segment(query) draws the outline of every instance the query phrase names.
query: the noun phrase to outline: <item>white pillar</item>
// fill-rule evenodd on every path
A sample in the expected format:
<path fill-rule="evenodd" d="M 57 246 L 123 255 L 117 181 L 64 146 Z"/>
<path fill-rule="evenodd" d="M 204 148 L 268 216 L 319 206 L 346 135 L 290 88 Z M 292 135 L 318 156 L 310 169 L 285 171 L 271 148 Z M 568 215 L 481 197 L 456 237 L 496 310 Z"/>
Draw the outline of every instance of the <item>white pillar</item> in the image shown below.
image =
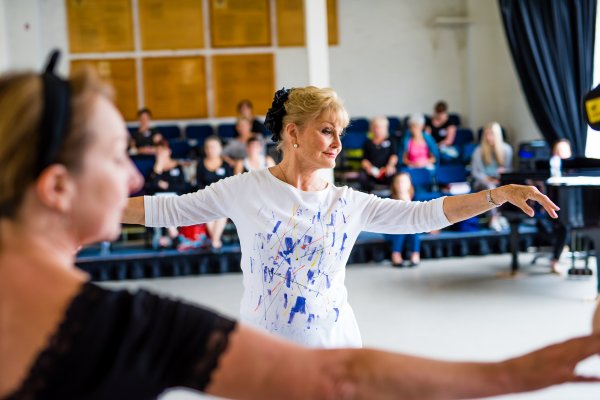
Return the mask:
<path fill-rule="evenodd" d="M 5 0 L 0 0 L 0 74 L 4 73 L 9 69 L 10 63 L 8 49 L 8 36 L 7 21 L 5 11 Z"/>
<path fill-rule="evenodd" d="M 305 37 L 307 51 L 309 79 L 309 85 L 320 87 L 330 87 L 329 62 L 328 28 L 327 25 L 327 7 L 326 0 L 304 0 L 305 20 Z M 333 170 L 324 169 L 320 171 L 321 177 L 333 184 L 334 178 Z"/>
<path fill-rule="evenodd" d="M 326 0 L 304 0 L 305 18 L 305 32 L 308 60 L 309 84 L 319 87 L 330 87 L 329 68 L 329 52 L 328 39 L 327 16 L 327 7 Z"/>

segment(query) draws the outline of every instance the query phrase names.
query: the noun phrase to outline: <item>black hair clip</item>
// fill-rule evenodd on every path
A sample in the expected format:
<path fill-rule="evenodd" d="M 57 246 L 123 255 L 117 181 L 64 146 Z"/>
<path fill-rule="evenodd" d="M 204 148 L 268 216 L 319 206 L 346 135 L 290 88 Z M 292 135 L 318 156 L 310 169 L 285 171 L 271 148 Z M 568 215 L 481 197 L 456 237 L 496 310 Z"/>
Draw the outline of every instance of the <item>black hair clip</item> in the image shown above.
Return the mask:
<path fill-rule="evenodd" d="M 55 69 L 60 56 L 59 50 L 53 50 L 50 55 L 44 71 L 41 75 L 43 86 L 43 109 L 40 127 L 40 137 L 39 152 L 37 170 L 38 175 L 47 167 L 55 162 L 66 135 L 69 126 L 70 118 L 70 87 L 68 82 L 55 74 Z"/>
<path fill-rule="evenodd" d="M 293 88 L 287 89 L 285 87 L 275 92 L 275 93 L 271 108 L 267 112 L 264 125 L 272 132 L 272 140 L 275 142 L 279 141 L 281 137 L 281 131 L 283 127 L 283 119 L 286 114 L 285 103 L 288 99 L 289 95 Z"/>

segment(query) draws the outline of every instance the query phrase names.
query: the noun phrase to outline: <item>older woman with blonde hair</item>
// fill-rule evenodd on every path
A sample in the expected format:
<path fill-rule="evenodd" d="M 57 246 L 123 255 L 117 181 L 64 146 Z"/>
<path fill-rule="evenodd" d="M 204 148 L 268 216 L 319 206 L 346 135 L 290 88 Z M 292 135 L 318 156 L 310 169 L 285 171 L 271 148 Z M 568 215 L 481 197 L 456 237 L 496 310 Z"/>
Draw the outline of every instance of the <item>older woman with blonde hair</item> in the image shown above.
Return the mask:
<path fill-rule="evenodd" d="M 103 240 L 114 240 L 119 234 L 121 217 L 129 193 L 138 190 L 143 181 L 127 155 L 127 134 L 123 120 L 97 79 L 88 73 L 79 74 L 66 82 L 49 71 L 43 75 L 24 73 L 0 77 L 0 289 L 0 399 L 153 399 L 169 388 L 186 387 L 223 397 L 243 399 L 301 399 L 466 398 L 532 390 L 564 382 L 599 381 L 578 375 L 574 369 L 578 361 L 600 350 L 600 337 L 592 336 L 574 339 L 520 357 L 494 363 L 445 362 L 372 350 L 310 350 L 265 334 L 200 307 L 141 291 L 135 292 L 106 290 L 89 282 L 89 277 L 75 266 L 75 252 L 80 245 Z M 281 246 L 279 261 L 296 258 Z M 294 209 L 294 218 L 301 221 L 304 209 Z M 327 210 L 323 209 L 322 225 L 330 223 Z M 203 191 L 223 193 L 217 184 Z M 287 185 L 272 177 L 276 189 Z M 311 258 L 316 263 L 329 248 Z M 292 225 L 285 228 L 291 232 L 300 226 Z M 303 314 L 297 305 L 291 312 Z M 298 136 L 298 144 L 309 145 Z M 259 269 L 258 260 L 250 266 Z"/>
<path fill-rule="evenodd" d="M 335 186 L 321 177 L 319 171 L 334 168 L 342 148 L 341 136 L 350 119 L 341 101 L 334 90 L 310 87 L 284 89 L 277 91 L 265 122 L 283 153 L 282 161 L 273 167 L 227 178 L 195 193 L 169 198 L 146 196 L 131 199 L 122 222 L 152 226 L 196 224 L 228 216 L 236 226 L 241 244 L 244 291 L 241 303 L 241 316 L 243 321 L 305 345 L 322 347 L 361 346 L 362 342 L 354 314 L 348 302 L 345 284 L 345 267 L 354 244 L 361 231 L 396 234 L 425 232 L 441 228 L 489 210 L 509 201 L 520 207 L 530 215 L 534 211 L 525 203 L 529 199 L 538 200 L 553 216 L 557 207 L 535 188 L 513 185 L 468 195 L 441 198 L 426 202 L 410 202 L 379 198 L 347 187 Z"/>

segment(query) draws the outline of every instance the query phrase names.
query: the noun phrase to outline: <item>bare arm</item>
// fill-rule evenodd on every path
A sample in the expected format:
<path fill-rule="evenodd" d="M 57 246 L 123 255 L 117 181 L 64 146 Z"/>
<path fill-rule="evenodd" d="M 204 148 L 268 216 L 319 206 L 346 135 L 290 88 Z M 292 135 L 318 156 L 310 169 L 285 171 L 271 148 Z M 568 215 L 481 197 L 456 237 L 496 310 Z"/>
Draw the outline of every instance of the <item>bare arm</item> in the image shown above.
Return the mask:
<path fill-rule="evenodd" d="M 367 159 L 362 159 L 361 164 L 362 167 L 365 172 L 370 173 L 372 166 L 371 162 Z"/>
<path fill-rule="evenodd" d="M 447 134 L 446 137 L 441 144 L 445 145 L 446 146 L 452 146 L 454 142 L 456 134 L 457 128 L 455 125 L 450 125 L 446 130 Z"/>
<path fill-rule="evenodd" d="M 547 196 L 543 194 L 536 188 L 532 186 L 512 185 L 506 185 L 490 190 L 492 200 L 497 204 L 503 204 L 508 202 L 518 207 L 531 217 L 534 215 L 534 211 L 527 203 L 528 200 L 532 200 L 541 204 L 552 218 L 558 218 L 556 213 L 559 209 Z M 443 208 L 446 216 L 451 223 L 455 223 L 480 214 L 496 207 L 489 203 L 486 198 L 486 191 L 482 191 L 477 193 L 455 196 L 445 197 Z"/>
<path fill-rule="evenodd" d="M 137 197 L 129 198 L 128 203 L 124 211 L 122 219 L 122 223 L 130 224 L 134 224 L 145 225 L 145 220 L 144 197 L 142 196 Z"/>
<path fill-rule="evenodd" d="M 236 175 L 243 172 L 244 169 L 243 160 L 238 160 L 240 161 L 235 162 L 235 166 L 233 170 L 234 174 L 236 174 Z"/>
<path fill-rule="evenodd" d="M 596 378 L 588 378 L 576 375 L 574 369 L 578 362 L 600 351 L 600 336 L 592 336 L 570 340 L 523 356 L 498 363 L 449 362 L 365 349 L 309 350 L 240 325 L 231 335 L 227 349 L 219 361 L 218 368 L 213 372 L 207 392 L 214 395 L 242 399 L 420 399 L 450 399 L 479 397 L 534 390 L 557 384 L 568 382 L 600 381 Z"/>

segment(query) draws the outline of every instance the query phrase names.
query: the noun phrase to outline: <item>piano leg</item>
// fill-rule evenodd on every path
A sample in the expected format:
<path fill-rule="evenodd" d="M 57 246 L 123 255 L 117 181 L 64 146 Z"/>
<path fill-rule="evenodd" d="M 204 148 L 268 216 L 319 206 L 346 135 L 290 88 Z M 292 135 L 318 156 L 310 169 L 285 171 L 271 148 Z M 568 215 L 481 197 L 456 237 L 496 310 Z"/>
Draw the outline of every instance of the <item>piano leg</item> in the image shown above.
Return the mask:
<path fill-rule="evenodd" d="M 591 238 L 594 244 L 595 251 L 596 255 L 596 265 L 597 269 L 596 273 L 597 279 L 597 293 L 600 293 L 600 267 L 599 263 L 600 247 L 600 229 L 590 229 L 586 230 L 586 234 Z"/>
<path fill-rule="evenodd" d="M 510 248 L 512 257 L 511 268 L 511 272 L 513 275 L 516 274 L 519 268 L 518 254 L 520 249 L 519 248 L 519 244 L 520 238 L 519 231 L 520 219 L 509 219 L 510 229 L 510 234 L 509 238 L 510 244 Z"/>

